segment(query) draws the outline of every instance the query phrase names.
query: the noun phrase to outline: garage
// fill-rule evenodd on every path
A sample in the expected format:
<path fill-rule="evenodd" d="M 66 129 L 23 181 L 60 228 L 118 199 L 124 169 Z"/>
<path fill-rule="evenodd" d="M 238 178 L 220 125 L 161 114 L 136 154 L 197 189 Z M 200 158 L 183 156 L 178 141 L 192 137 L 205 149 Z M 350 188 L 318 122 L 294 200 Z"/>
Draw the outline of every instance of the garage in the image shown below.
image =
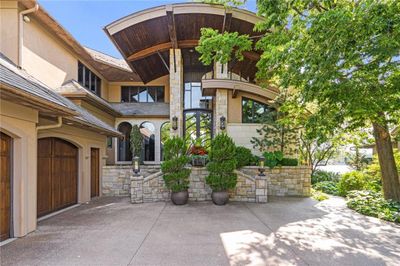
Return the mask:
<path fill-rule="evenodd" d="M 0 181 L 0 193 L 1 197 L 0 208 L 0 224 L 1 230 L 0 241 L 6 240 L 11 237 L 11 200 L 11 176 L 12 158 L 11 160 L 12 152 L 12 138 L 4 133 L 0 132 L 0 168 L 1 172 Z"/>
<path fill-rule="evenodd" d="M 44 138 L 38 140 L 38 166 L 37 201 L 37 215 L 39 217 L 72 205 L 77 204 L 78 186 L 78 148 L 72 144 L 64 140 L 57 138 Z"/>

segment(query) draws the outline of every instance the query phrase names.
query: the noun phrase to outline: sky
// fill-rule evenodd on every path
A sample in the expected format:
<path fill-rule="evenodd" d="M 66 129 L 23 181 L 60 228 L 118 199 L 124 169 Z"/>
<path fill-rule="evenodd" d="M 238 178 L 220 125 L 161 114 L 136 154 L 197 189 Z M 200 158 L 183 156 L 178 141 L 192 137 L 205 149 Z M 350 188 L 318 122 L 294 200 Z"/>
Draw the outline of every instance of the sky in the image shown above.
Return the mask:
<path fill-rule="evenodd" d="M 192 2 L 183 0 L 39 0 L 40 5 L 52 16 L 76 39 L 83 45 L 121 59 L 121 55 L 109 39 L 103 30 L 104 27 L 114 21 L 132 13 L 156 6 L 174 3 L 185 2 Z M 243 8 L 251 11 L 255 11 L 255 0 L 248 0 Z"/>

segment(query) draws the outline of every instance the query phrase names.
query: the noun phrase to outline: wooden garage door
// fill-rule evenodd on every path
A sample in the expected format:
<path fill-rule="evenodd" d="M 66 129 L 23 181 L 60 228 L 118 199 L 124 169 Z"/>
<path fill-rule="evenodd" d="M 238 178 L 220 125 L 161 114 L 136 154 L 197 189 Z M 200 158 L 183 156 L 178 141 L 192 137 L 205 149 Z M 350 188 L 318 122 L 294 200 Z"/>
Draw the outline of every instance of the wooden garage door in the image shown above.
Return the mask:
<path fill-rule="evenodd" d="M 72 144 L 59 138 L 46 138 L 38 140 L 38 176 L 37 207 L 38 217 L 69 206 L 77 203 L 78 173 L 78 149 Z"/>
<path fill-rule="evenodd" d="M 95 197 L 99 196 L 100 183 L 99 180 L 99 149 L 97 148 L 91 148 L 91 197 Z"/>
<path fill-rule="evenodd" d="M 0 234 L 0 242 L 10 237 L 11 225 L 11 164 L 12 138 L 5 134 L 0 132 L 0 170 L 1 174 L 0 179 L 0 193 L 1 197 L 0 208 L 0 225 L 1 229 Z"/>

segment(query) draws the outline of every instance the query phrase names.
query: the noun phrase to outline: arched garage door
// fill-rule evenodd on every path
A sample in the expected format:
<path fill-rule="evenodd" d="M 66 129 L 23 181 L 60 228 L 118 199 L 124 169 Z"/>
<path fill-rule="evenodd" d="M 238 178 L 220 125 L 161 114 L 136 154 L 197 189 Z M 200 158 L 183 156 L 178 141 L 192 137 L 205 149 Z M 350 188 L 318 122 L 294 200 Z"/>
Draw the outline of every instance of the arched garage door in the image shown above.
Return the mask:
<path fill-rule="evenodd" d="M 37 201 L 37 213 L 38 217 L 42 216 L 55 211 L 72 205 L 77 203 L 78 173 L 78 148 L 72 144 L 64 140 L 56 138 L 46 138 L 38 140 L 38 168 Z"/>

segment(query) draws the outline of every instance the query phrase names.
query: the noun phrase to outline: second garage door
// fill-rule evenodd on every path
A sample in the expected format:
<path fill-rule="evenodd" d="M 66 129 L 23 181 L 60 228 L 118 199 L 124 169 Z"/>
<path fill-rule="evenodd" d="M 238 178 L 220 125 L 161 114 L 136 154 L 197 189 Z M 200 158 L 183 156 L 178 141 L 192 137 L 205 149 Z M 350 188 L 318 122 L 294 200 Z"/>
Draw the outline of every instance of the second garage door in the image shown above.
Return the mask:
<path fill-rule="evenodd" d="M 78 177 L 78 148 L 72 144 L 64 140 L 56 138 L 45 138 L 38 141 L 38 158 L 37 213 L 38 217 L 42 216 L 69 206 L 73 205 L 77 203 Z"/>

